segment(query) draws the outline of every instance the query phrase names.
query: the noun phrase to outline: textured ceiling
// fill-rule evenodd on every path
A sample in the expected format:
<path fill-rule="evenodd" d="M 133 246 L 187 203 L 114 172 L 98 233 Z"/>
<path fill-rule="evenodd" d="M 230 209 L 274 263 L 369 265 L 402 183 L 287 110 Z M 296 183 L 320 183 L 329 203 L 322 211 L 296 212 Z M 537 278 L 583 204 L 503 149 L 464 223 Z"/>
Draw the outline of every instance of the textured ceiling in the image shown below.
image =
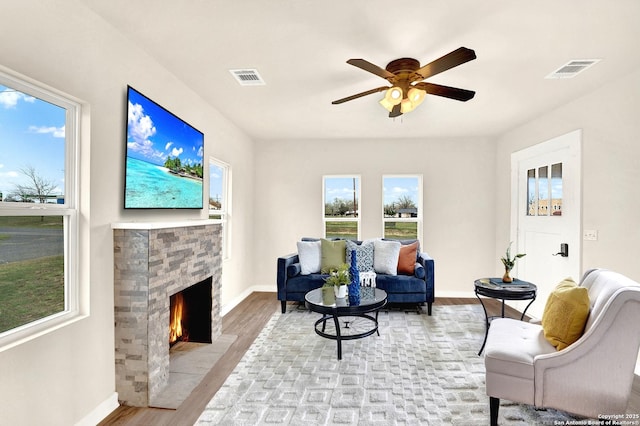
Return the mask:
<path fill-rule="evenodd" d="M 379 0 L 241 0 L 164 0 L 85 0 L 85 4 L 166 67 L 254 139 L 399 138 L 495 136 L 589 92 L 640 67 L 640 0 L 563 0 L 516 1 L 438 0 L 390 3 Z M 425 64 L 461 46 L 476 50 L 477 59 L 428 79 L 433 82 L 477 91 L 475 98 L 465 103 L 429 95 L 416 111 L 391 120 L 378 102 L 382 95 L 378 93 L 339 105 L 330 104 L 334 100 L 386 84 L 385 80 L 345 63 L 348 58 L 363 58 L 384 68 L 390 60 L 410 56 Z M 602 61 L 573 79 L 549 80 L 544 77 L 571 59 L 595 59 Z M 256 68 L 266 82 L 266 86 L 241 87 L 228 70 L 238 68 Z"/>

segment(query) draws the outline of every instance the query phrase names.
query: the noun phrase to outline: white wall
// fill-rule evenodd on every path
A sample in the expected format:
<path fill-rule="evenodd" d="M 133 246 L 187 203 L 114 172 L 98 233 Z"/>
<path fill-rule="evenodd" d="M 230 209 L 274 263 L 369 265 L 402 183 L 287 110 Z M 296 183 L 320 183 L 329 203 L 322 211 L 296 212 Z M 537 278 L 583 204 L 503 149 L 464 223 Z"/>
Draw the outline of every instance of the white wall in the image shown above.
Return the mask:
<path fill-rule="evenodd" d="M 509 132 L 498 140 L 496 159 L 496 181 L 497 205 L 508 205 L 510 195 L 510 153 L 578 129 L 583 129 L 583 175 L 582 179 L 583 201 L 582 213 L 583 229 L 592 229 L 600 231 L 598 241 L 583 241 L 583 270 L 595 267 L 603 267 L 623 273 L 636 281 L 640 281 L 640 215 L 640 198 L 638 192 L 640 185 L 640 169 L 637 164 L 640 153 L 640 69 L 622 77 L 591 93 Z M 496 242 L 509 241 L 509 209 L 496 209 Z M 500 245 L 495 256 L 500 257 L 502 248 Z"/>
<path fill-rule="evenodd" d="M 27 424 L 70 425 L 84 420 L 89 424 L 102 414 L 107 415 L 115 403 L 113 308 L 113 249 L 111 223 L 125 221 L 181 220 L 206 218 L 206 211 L 124 211 L 122 205 L 126 110 L 126 84 L 131 85 L 205 133 L 205 156 L 213 155 L 232 165 L 234 176 L 234 235 L 232 259 L 224 264 L 222 304 L 245 291 L 251 281 L 246 266 L 246 247 L 251 247 L 252 215 L 241 212 L 253 212 L 253 142 L 174 76 L 85 8 L 80 0 L 48 1 L 25 0 L 17 2 L 2 2 L 0 13 L 3 17 L 0 45 L 0 65 L 62 91 L 83 101 L 90 118 L 82 122 L 89 134 L 81 142 L 84 156 L 82 198 L 87 205 L 83 212 L 84 236 L 82 274 L 90 311 L 87 318 L 11 349 L 0 352 L 0 424 Z"/>
<path fill-rule="evenodd" d="M 255 275 L 262 283 L 276 290 L 276 257 L 296 251 L 296 241 L 305 236 L 322 236 L 322 176 L 328 174 L 361 174 L 361 204 L 362 238 L 380 237 L 382 233 L 382 174 L 422 174 L 424 190 L 424 233 L 421 237 L 422 246 L 435 260 L 436 296 L 473 295 L 473 280 L 492 272 L 496 259 L 494 255 L 494 216 L 495 158 L 493 145 L 488 139 L 413 140 L 338 140 L 272 141 L 256 144 L 256 162 Z"/>

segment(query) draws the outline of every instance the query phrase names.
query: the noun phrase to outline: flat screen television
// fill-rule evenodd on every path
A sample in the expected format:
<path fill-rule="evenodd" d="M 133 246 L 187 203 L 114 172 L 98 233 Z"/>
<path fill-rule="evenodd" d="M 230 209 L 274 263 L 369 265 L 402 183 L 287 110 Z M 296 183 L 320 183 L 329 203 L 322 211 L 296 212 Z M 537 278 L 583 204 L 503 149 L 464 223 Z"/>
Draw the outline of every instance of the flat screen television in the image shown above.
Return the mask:
<path fill-rule="evenodd" d="M 203 163 L 204 135 L 186 122 L 131 87 L 127 85 L 127 113 L 124 209 L 203 209 Z"/>

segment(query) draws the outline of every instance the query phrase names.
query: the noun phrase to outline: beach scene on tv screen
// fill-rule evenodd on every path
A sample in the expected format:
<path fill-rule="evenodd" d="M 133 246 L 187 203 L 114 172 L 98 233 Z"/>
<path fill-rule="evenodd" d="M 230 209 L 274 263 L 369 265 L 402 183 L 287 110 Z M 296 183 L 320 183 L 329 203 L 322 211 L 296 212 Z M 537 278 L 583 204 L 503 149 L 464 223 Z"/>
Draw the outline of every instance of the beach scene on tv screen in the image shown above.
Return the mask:
<path fill-rule="evenodd" d="M 203 208 L 203 134 L 185 122 L 130 87 L 128 93 L 127 149 L 125 187 L 125 208 Z"/>

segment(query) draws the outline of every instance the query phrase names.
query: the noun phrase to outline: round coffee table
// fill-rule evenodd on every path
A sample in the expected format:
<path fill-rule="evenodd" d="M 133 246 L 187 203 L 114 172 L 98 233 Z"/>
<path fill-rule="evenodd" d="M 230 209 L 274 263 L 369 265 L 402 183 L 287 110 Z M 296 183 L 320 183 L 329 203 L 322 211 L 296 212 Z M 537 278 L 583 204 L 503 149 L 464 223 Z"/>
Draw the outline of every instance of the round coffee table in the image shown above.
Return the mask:
<path fill-rule="evenodd" d="M 491 319 L 497 317 L 489 317 L 484 304 L 480 296 L 502 300 L 501 313 L 501 318 L 505 317 L 505 300 L 530 300 L 522 313 L 520 320 L 523 320 L 528 308 L 535 300 L 537 292 L 537 287 L 532 283 L 516 279 L 511 283 L 504 283 L 501 278 L 483 278 L 474 281 L 475 293 L 483 308 L 485 315 L 485 333 L 484 340 L 478 355 L 482 353 L 486 342 Z"/>
<path fill-rule="evenodd" d="M 305 306 L 312 311 L 324 315 L 314 324 L 315 332 L 322 337 L 337 340 L 337 356 L 339 361 L 342 357 L 342 341 L 364 338 L 378 332 L 378 310 L 387 304 L 387 294 L 383 289 L 371 288 L 372 292 L 368 292 L 366 296 L 361 296 L 360 305 L 350 305 L 348 298 L 337 298 L 334 306 L 323 305 L 322 296 L 322 288 L 309 291 L 305 296 Z M 332 320 L 334 326 L 327 330 L 327 321 Z M 367 314 L 375 311 L 375 317 Z"/>

